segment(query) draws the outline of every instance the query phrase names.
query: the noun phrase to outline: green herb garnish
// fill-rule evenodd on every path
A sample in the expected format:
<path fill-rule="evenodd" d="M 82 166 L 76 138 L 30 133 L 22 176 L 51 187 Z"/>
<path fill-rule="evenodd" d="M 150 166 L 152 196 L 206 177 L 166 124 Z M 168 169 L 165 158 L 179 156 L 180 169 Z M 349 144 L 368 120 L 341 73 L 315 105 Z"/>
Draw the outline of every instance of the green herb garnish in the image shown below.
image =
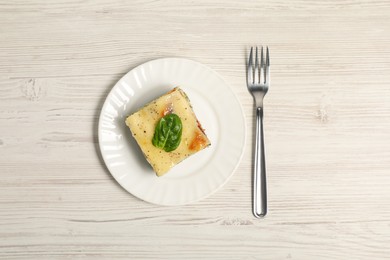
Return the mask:
<path fill-rule="evenodd" d="M 160 119 L 155 128 L 155 132 L 152 140 L 152 144 L 156 147 L 160 148 L 167 152 L 170 152 L 176 149 L 179 145 L 181 141 L 182 131 L 182 123 L 180 117 L 175 114 L 168 114 Z"/>

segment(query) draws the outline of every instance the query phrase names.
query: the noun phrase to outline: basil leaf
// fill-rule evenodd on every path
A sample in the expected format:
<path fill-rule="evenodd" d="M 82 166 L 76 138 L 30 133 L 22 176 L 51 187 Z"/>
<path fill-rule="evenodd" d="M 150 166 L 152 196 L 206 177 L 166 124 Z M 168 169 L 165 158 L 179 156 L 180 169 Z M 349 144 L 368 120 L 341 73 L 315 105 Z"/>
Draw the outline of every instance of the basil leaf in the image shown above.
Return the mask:
<path fill-rule="evenodd" d="M 182 123 L 180 117 L 173 113 L 165 116 L 160 119 L 155 128 L 155 132 L 152 140 L 152 144 L 156 147 L 160 148 L 167 152 L 170 152 L 176 149 L 179 145 L 181 141 L 182 131 Z"/>

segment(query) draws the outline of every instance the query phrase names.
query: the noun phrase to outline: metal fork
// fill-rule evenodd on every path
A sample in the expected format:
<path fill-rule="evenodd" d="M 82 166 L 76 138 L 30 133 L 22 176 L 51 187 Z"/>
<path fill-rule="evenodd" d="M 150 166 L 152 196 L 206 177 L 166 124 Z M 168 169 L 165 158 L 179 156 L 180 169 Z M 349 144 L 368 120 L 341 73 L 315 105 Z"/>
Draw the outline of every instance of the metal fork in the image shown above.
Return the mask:
<path fill-rule="evenodd" d="M 266 180 L 266 169 L 265 160 L 264 143 L 263 120 L 263 99 L 268 90 L 270 82 L 270 71 L 269 50 L 266 46 L 266 56 L 263 55 L 263 47 L 261 47 L 260 62 L 259 66 L 258 49 L 256 46 L 255 61 L 253 66 L 253 47 L 251 47 L 247 68 L 247 84 L 248 90 L 254 98 L 256 114 L 256 136 L 254 162 L 253 183 L 253 213 L 255 217 L 260 218 L 264 217 L 267 212 L 267 203 Z"/>

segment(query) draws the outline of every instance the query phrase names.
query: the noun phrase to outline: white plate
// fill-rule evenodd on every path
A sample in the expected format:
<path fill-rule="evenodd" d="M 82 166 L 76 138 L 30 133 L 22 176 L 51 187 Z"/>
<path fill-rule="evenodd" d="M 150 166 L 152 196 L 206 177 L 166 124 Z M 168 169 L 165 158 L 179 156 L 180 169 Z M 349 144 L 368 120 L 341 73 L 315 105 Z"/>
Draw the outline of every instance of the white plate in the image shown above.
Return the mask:
<path fill-rule="evenodd" d="M 138 198 L 151 203 L 162 205 L 182 205 L 197 201 L 208 196 L 223 186 L 233 174 L 241 159 L 245 143 L 245 124 L 242 109 L 238 100 L 231 89 L 217 73 L 202 64 L 187 59 L 177 58 L 164 58 L 145 63 L 132 70 L 119 80 L 109 94 L 103 106 L 99 121 L 99 142 L 102 155 L 106 165 L 113 176 L 123 188 Z M 147 162 L 125 123 L 127 116 L 134 112 L 150 101 L 158 97 L 176 86 L 180 86 L 187 94 L 196 114 L 211 142 L 211 146 L 186 159 L 162 177 L 157 177 Z"/>

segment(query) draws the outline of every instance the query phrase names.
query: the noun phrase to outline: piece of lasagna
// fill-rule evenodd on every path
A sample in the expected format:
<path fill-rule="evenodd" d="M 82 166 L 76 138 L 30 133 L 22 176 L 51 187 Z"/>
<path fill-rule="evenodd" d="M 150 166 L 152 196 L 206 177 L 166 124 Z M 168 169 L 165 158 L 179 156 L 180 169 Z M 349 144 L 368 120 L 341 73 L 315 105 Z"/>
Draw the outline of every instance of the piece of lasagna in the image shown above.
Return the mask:
<path fill-rule="evenodd" d="M 174 166 L 188 157 L 202 150 L 211 144 L 195 115 L 187 95 L 179 88 L 174 88 L 169 92 L 149 103 L 126 119 L 126 123 L 146 158 L 158 176 L 162 176 L 166 173 Z"/>

